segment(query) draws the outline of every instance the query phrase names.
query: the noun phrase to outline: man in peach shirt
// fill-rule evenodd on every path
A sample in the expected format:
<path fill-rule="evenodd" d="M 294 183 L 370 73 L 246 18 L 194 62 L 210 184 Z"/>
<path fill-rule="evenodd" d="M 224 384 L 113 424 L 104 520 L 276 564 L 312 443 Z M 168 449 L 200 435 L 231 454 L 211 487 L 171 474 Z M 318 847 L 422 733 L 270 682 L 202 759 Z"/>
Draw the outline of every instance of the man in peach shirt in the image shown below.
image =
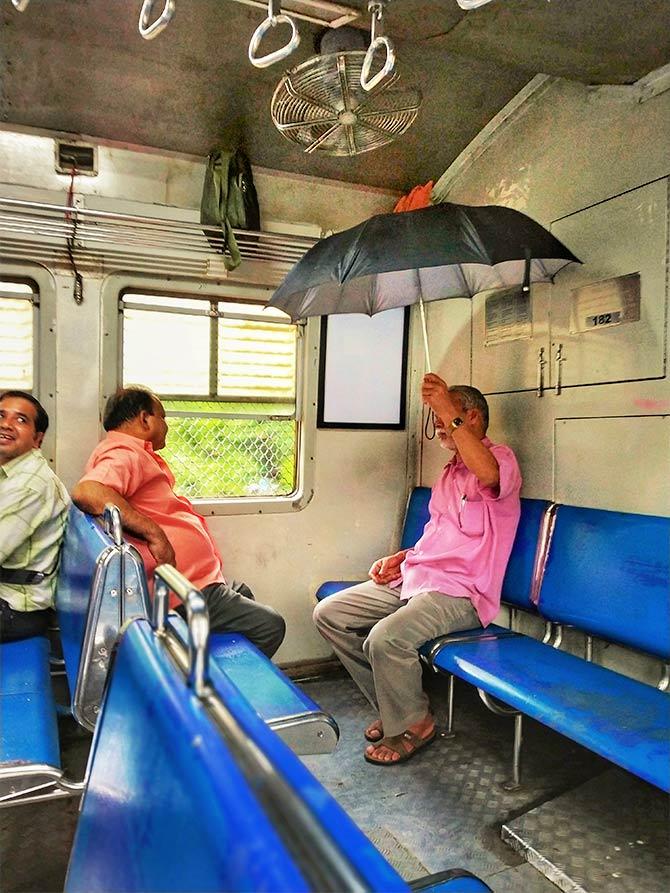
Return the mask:
<path fill-rule="evenodd" d="M 320 601 L 314 612 L 315 624 L 380 716 L 363 733 L 371 743 L 364 754 L 368 762 L 387 766 L 406 761 L 435 738 L 435 724 L 423 686 L 418 650 L 422 644 L 438 635 L 485 626 L 493 620 L 499 608 L 503 578 L 519 519 L 521 477 L 514 453 L 509 447 L 493 443 L 486 435 L 489 407 L 480 391 L 464 384 L 450 387 L 435 374 L 427 374 L 422 382 L 422 399 L 436 414 L 436 429 L 441 445 L 455 454 L 432 489 L 429 507 L 430 518 L 416 546 L 374 561 L 369 573 L 370 579 Z"/>
<path fill-rule="evenodd" d="M 108 399 L 102 424 L 108 434 L 94 450 L 87 464 L 84 475 L 72 492 L 72 499 L 78 507 L 89 514 L 101 515 L 107 502 L 120 508 L 124 530 L 142 555 L 149 581 L 156 566 L 164 563 L 173 565 L 196 587 L 202 591 L 208 606 L 211 630 L 219 632 L 236 632 L 244 635 L 269 657 L 275 653 L 284 638 L 285 626 L 283 618 L 271 607 L 257 603 L 244 583 L 228 585 L 224 577 L 221 558 L 204 519 L 195 512 L 189 500 L 174 493 L 175 479 L 167 464 L 158 454 L 165 444 L 168 429 L 162 404 L 150 390 L 139 387 L 121 388 Z M 176 599 L 172 606 L 180 613 L 185 613 L 182 604 Z"/>

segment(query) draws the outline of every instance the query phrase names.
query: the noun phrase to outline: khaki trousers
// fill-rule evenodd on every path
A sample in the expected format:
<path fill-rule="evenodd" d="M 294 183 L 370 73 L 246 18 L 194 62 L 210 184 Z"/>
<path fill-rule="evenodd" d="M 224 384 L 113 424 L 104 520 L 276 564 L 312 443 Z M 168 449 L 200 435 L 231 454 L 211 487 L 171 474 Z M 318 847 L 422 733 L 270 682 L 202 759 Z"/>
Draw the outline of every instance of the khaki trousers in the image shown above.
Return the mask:
<path fill-rule="evenodd" d="M 439 635 L 482 626 L 469 598 L 449 596 L 438 592 L 422 592 L 405 601 L 399 600 L 400 590 L 367 581 L 323 599 L 315 608 L 314 621 L 321 635 L 330 643 L 338 657 L 369 702 L 378 710 L 385 735 L 392 736 L 400 734 L 410 726 L 424 718 L 429 711 L 428 699 L 422 688 L 422 672 L 418 650 L 425 642 Z"/>

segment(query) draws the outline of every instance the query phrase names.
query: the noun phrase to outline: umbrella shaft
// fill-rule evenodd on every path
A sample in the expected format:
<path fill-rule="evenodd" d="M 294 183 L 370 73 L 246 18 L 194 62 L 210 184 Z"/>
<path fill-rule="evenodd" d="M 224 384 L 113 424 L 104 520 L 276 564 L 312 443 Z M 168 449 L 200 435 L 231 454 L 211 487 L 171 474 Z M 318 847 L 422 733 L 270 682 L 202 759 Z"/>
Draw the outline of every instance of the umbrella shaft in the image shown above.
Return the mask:
<path fill-rule="evenodd" d="M 426 372 L 432 372 L 430 357 L 426 321 L 424 301 L 420 295 L 419 300 L 419 304 L 422 328 L 426 366 Z"/>

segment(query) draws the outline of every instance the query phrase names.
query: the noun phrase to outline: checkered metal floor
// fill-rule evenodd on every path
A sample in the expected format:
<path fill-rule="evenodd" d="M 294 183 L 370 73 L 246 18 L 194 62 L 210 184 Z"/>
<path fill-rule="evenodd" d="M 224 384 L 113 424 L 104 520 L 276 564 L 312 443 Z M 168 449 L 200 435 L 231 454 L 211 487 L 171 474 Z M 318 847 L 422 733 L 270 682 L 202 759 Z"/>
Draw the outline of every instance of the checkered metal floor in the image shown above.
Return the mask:
<path fill-rule="evenodd" d="M 305 686 L 309 694 L 336 718 L 342 734 L 335 754 L 303 758 L 309 767 L 374 842 L 382 827 L 402 849 L 401 858 L 392 863 L 407 880 L 415 879 L 418 862 L 429 874 L 455 867 L 466 868 L 485 880 L 496 893 L 556 893 L 556 887 L 501 840 L 501 826 L 518 816 L 603 772 L 608 764 L 564 738 L 531 721 L 525 721 L 521 790 L 506 792 L 501 786 L 510 776 L 513 721 L 495 716 L 484 708 L 472 687 L 456 682 L 456 738 L 438 738 L 429 748 L 402 766 L 387 768 L 374 767 L 363 760 L 365 742 L 361 733 L 372 717 L 370 707 L 347 677 L 321 681 Z M 437 717 L 444 716 L 444 679 L 427 679 Z"/>
<path fill-rule="evenodd" d="M 666 893 L 670 888 L 670 852 L 668 846 L 670 830 L 670 800 L 661 791 L 618 769 L 611 769 L 572 791 L 538 807 L 503 826 L 503 838 L 566 893 Z"/>

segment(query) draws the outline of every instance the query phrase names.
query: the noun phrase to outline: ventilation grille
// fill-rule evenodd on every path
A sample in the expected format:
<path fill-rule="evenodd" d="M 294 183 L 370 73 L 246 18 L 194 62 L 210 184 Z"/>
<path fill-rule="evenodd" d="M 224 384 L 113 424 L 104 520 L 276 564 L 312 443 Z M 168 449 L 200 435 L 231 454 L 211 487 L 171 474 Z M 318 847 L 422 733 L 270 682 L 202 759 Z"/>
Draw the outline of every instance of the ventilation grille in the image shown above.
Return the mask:
<path fill-rule="evenodd" d="M 197 221 L 168 219 L 120 214 L 81 208 L 64 207 L 0 197 L 0 242 L 3 258 L 24 258 L 45 263 L 50 266 L 70 263 L 66 245 L 69 239 L 78 268 L 83 271 L 93 270 L 102 273 L 123 269 L 161 274 L 216 278 L 225 278 L 227 274 L 221 254 L 225 251 L 221 229 L 201 226 Z M 245 267 L 238 268 L 243 279 L 245 269 L 256 281 L 275 285 L 315 242 L 315 238 L 285 233 L 264 231 L 258 233 L 234 229 Z"/>
<path fill-rule="evenodd" d="M 98 172 L 97 167 L 97 156 L 96 147 L 88 145 L 68 143 L 57 141 L 56 146 L 56 169 L 57 173 L 70 174 L 74 168 L 77 175 L 83 175 L 96 176 Z"/>

